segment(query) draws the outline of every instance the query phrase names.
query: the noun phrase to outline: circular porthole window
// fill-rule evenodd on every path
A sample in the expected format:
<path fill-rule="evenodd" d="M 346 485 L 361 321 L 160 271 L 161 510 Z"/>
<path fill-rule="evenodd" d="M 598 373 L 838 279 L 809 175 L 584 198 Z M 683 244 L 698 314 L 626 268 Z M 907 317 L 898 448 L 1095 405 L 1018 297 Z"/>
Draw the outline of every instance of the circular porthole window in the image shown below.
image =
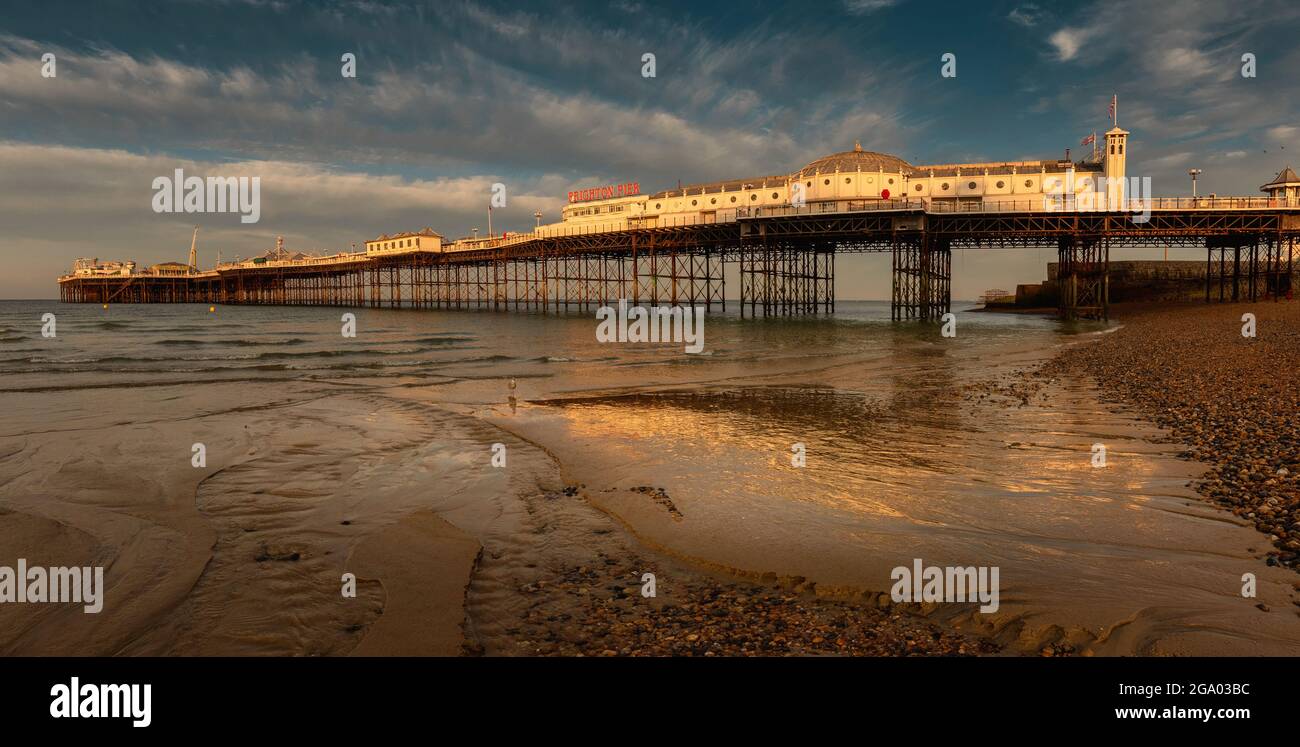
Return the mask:
<path fill-rule="evenodd" d="M 662 207 L 661 203 L 656 203 L 655 207 L 657 211 L 658 210 L 662 208 Z"/>
<path fill-rule="evenodd" d="M 1026 179 L 1024 185 L 1026 188 L 1030 188 L 1034 185 L 1031 179 Z"/>
<path fill-rule="evenodd" d="M 755 201 L 759 198 L 758 197 L 756 193 L 752 194 L 751 195 L 751 201 Z"/>
<path fill-rule="evenodd" d="M 996 186 L 999 190 L 1005 187 L 1005 182 L 1000 180 L 996 182 Z"/>
<path fill-rule="evenodd" d="M 893 178 L 889 178 L 888 181 L 889 184 L 894 184 L 894 180 Z"/>
<path fill-rule="evenodd" d="M 698 205 L 698 201 L 696 200 L 692 200 L 691 205 L 694 206 Z"/>
<path fill-rule="evenodd" d="M 946 191 L 950 189 L 950 184 L 945 182 L 946 183 L 942 183 L 941 188 Z"/>
<path fill-rule="evenodd" d="M 977 183 L 974 181 L 970 181 L 968 184 L 968 189 L 974 189 L 977 187 Z"/>
<path fill-rule="evenodd" d="M 847 177 L 845 179 L 845 183 L 847 184 L 851 184 L 851 178 Z"/>
<path fill-rule="evenodd" d="M 772 199 L 779 199 L 779 193 L 777 192 L 773 192 L 772 195 Z"/>
<path fill-rule="evenodd" d="M 737 197 L 736 196 L 732 196 L 730 199 L 731 202 L 734 203 L 737 201 Z"/>
<path fill-rule="evenodd" d="M 711 198 L 710 200 L 710 204 L 716 204 L 716 198 Z"/>
<path fill-rule="evenodd" d="M 824 185 L 828 185 L 831 183 L 829 179 L 825 179 L 824 181 Z"/>
<path fill-rule="evenodd" d="M 915 185 L 915 191 L 920 192 L 918 191 L 922 191 L 923 185 L 919 183 Z"/>

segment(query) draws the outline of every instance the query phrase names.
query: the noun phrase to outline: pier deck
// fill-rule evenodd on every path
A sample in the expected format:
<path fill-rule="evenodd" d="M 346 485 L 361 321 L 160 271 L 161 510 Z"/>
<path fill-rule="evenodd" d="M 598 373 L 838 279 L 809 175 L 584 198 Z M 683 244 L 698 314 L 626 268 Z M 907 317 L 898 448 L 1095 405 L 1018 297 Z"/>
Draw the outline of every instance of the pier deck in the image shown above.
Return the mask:
<path fill-rule="evenodd" d="M 627 299 L 635 303 L 725 306 L 724 267 L 739 269 L 742 314 L 770 315 L 830 312 L 834 307 L 834 258 L 842 252 L 889 252 L 892 256 L 894 317 L 936 319 L 951 308 L 951 251 L 956 248 L 986 250 L 1007 247 L 1044 247 L 1058 251 L 1062 317 L 1106 318 L 1108 311 L 1107 270 L 1112 250 L 1130 247 L 1201 247 L 1207 251 L 1206 301 L 1290 297 L 1300 224 L 1300 207 L 1279 205 L 1269 198 L 1148 199 L 1149 219 L 1137 222 L 1133 213 L 1031 209 L 1039 206 L 1001 203 L 967 206 L 910 203 L 905 201 L 835 202 L 740 211 L 724 219 L 611 230 L 592 225 L 581 230 L 548 231 L 487 241 L 481 247 L 462 251 L 361 254 L 225 266 L 191 275 L 69 275 L 59 278 L 61 300 L 86 303 L 198 303 L 310 305 L 399 308 L 586 309 Z"/>

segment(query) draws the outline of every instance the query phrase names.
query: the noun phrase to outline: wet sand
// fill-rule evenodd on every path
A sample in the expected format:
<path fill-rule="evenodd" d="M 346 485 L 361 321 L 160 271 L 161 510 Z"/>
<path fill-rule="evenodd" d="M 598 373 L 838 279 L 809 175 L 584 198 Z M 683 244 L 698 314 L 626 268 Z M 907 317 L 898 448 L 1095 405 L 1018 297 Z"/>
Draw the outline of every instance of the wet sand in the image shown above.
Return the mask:
<path fill-rule="evenodd" d="M 988 348 L 883 327 L 894 354 L 857 353 L 853 329 L 808 326 L 806 334 L 849 351 L 808 357 L 796 347 L 758 365 L 740 358 L 640 368 L 578 363 L 573 375 L 522 377 L 513 407 L 489 354 L 471 376 L 310 379 L 109 386 L 92 398 L 41 385 L 2 395 L 8 418 L 0 433 L 0 548 L 45 565 L 104 565 L 109 586 L 105 614 L 87 615 L 64 605 L 0 605 L 0 655 L 661 655 L 1300 654 L 1293 561 L 1295 486 L 1294 386 L 1253 374 L 1294 358 L 1294 311 L 1261 311 L 1261 343 L 1240 351 L 1228 336 L 1209 350 L 1216 374 L 1187 389 L 1204 320 L 1245 310 L 1176 309 L 1179 321 L 1145 333 L 1139 313 L 1122 329 L 1045 345 L 1040 339 Z M 1002 608 L 991 616 L 969 605 L 893 605 L 888 571 L 917 557 L 935 565 L 1000 565 Z M 1196 399 L 1226 389 L 1248 394 L 1225 411 Z M 1201 488 L 1222 505 L 1208 503 L 1188 487 L 1208 465 L 1214 470 Z M 1090 468 L 1091 444 L 1108 445 L 1109 468 Z M 764 340 L 768 327 L 738 327 L 718 333 Z M 1240 576 L 1258 575 L 1259 597 L 1240 597 Z M 790 447 L 805 443 L 809 466 L 791 467 Z M 207 446 L 207 466 L 190 466 L 193 442 Z M 340 594 L 343 573 L 358 576 L 355 599 Z M 492 467 L 492 444 L 507 448 L 508 468 Z M 1219 413 L 1196 431 L 1184 427 L 1203 411 Z M 656 576 L 656 597 L 640 594 L 647 572 Z M 549 357 L 537 366 L 572 366 Z"/>
<path fill-rule="evenodd" d="M 1196 485 L 1199 494 L 1253 526 L 1275 546 L 1266 556 L 1266 564 L 1300 570 L 1300 391 L 1293 373 L 1300 369 L 1300 306 L 1294 303 L 1265 302 L 1256 304 L 1192 305 L 1163 308 L 1132 306 L 1118 308 L 1126 326 L 1094 345 L 1066 350 L 1048 371 L 1069 370 L 1084 373 L 1098 383 L 1100 399 L 1140 414 L 1169 431 L 1167 440 L 1188 446 L 1184 456 L 1209 466 Z M 1256 316 L 1256 337 L 1242 336 L 1244 313 Z"/>

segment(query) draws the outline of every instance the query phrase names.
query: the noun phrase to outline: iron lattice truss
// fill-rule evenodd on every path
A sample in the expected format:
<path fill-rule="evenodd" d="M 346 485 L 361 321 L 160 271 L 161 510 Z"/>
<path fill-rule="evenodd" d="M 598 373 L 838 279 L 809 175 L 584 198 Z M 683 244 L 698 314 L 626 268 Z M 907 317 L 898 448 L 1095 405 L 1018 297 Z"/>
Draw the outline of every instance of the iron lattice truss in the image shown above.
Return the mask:
<path fill-rule="evenodd" d="M 982 213 L 927 213 L 917 209 L 767 215 L 731 222 L 537 238 L 504 246 L 459 252 L 394 254 L 332 264 L 226 268 L 197 276 L 66 277 L 60 280 L 61 298 L 69 302 L 118 303 L 180 302 L 434 308 L 586 309 L 618 302 L 725 307 L 727 267 L 739 272 L 742 313 L 760 315 L 823 313 L 834 310 L 834 255 L 849 252 L 891 252 L 893 263 L 893 312 L 896 319 L 937 319 L 951 309 L 951 250 L 1009 247 L 1054 247 L 1058 252 L 1063 317 L 1106 317 L 1108 308 L 1108 273 L 1111 248 L 1191 246 L 1207 248 L 1206 298 L 1230 300 L 1285 297 L 1291 293 L 1300 212 L 1282 209 L 1154 211 L 1145 222 L 1125 213 L 1069 212 Z"/>
<path fill-rule="evenodd" d="M 834 266 L 835 250 L 833 245 L 808 246 L 793 242 L 773 240 L 760 243 L 745 243 L 734 254 L 738 262 L 741 282 L 741 314 L 755 316 L 827 313 L 834 311 Z"/>
<path fill-rule="evenodd" d="M 892 318 L 896 320 L 916 318 L 935 321 L 951 310 L 951 250 L 947 240 L 921 232 L 906 234 L 896 234 L 892 254 Z"/>

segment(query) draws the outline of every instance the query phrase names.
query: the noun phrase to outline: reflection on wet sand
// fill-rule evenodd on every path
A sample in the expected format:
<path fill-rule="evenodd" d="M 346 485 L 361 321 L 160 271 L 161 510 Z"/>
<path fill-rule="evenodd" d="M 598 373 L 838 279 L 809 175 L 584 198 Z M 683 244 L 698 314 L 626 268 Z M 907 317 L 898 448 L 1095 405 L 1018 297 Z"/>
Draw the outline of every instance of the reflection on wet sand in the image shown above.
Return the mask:
<path fill-rule="evenodd" d="M 890 589 L 889 570 L 918 558 L 942 566 L 1000 567 L 1003 604 L 997 614 L 974 616 L 968 608 L 938 610 L 1027 651 L 1062 642 L 1083 653 L 1295 653 L 1300 650 L 1300 630 L 1279 615 L 1267 620 L 1239 592 L 1243 569 L 1259 573 L 1266 596 L 1285 604 L 1290 578 L 1256 561 L 1257 534 L 1197 500 L 1185 485 L 1197 468 L 1175 459 L 1175 448 L 1151 443 L 1158 434 L 1151 428 L 1097 408 L 1093 394 L 1080 382 L 1056 382 L 1033 393 L 959 384 L 957 368 L 929 365 L 925 380 L 900 375 L 859 391 L 772 385 L 546 401 L 506 425 L 554 447 L 569 476 L 587 483 L 590 500 L 621 518 L 642 540 L 671 553 L 752 577 L 798 575 L 816 582 L 819 593 L 843 597 Z M 681 522 L 635 488 L 646 483 L 666 493 L 680 512 Z M 1091 444 L 1109 443 L 1109 468 L 1096 470 L 1091 463 Z M 791 466 L 793 443 L 806 445 L 807 467 Z"/>

